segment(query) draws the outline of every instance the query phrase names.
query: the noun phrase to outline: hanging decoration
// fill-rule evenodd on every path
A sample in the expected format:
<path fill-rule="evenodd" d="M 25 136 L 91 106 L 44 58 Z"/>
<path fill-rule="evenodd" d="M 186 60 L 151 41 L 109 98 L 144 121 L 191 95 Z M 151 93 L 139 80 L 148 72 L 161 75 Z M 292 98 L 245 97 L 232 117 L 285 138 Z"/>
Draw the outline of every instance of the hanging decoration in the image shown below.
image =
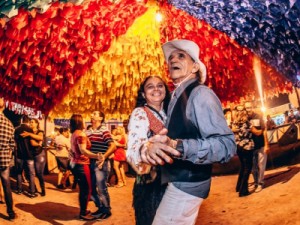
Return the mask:
<path fill-rule="evenodd" d="M 160 8 L 164 18 L 161 28 L 162 43 L 168 40 L 177 39 L 187 39 L 192 40 L 198 44 L 200 48 L 200 57 L 207 68 L 208 78 L 206 84 L 212 88 L 217 93 L 224 105 L 230 102 L 239 102 L 241 98 L 257 96 L 257 87 L 253 69 L 253 60 L 254 54 L 247 48 L 240 45 L 234 40 L 229 37 L 225 34 L 213 28 L 203 20 L 199 20 L 185 12 L 174 7 L 168 4 L 163 4 Z M 263 87 L 266 97 L 273 96 L 279 93 L 288 92 L 292 90 L 292 84 L 281 74 L 262 60 L 262 65 Z"/>
<path fill-rule="evenodd" d="M 9 100 L 18 102 L 48 113 L 55 105 L 61 101 L 63 97 L 82 75 L 91 67 L 94 62 L 98 60 L 100 54 L 108 50 L 113 38 L 125 33 L 128 28 L 133 23 L 134 19 L 144 13 L 146 9 L 144 5 L 138 4 L 133 0 L 128 0 L 115 4 L 108 1 L 103 1 L 91 0 L 81 5 L 75 5 L 71 3 L 54 2 L 44 14 L 37 13 L 35 9 L 30 11 L 20 8 L 18 15 L 14 17 L 4 24 L 4 29 L 0 29 L 0 71 L 1 95 L 5 95 Z"/>
<path fill-rule="evenodd" d="M 73 113 L 83 113 L 87 119 L 91 111 L 97 108 L 103 110 L 108 117 L 119 118 L 127 118 L 134 106 L 136 93 L 140 83 L 146 76 L 155 74 L 163 77 L 172 89 L 160 45 L 169 40 L 183 38 L 195 41 L 201 47 L 200 58 L 207 67 L 208 77 L 206 84 L 214 90 L 224 105 L 247 98 L 257 98 L 258 92 L 252 65 L 254 57 L 260 57 L 264 96 L 268 97 L 292 91 L 292 84 L 296 83 L 300 65 L 300 38 L 299 1 L 275 0 L 264 2 L 254 0 L 240 1 L 201 0 L 193 1 L 170 0 L 166 1 L 104 0 L 8 0 L 0 3 L 0 95 L 11 101 L 39 110 L 54 117 L 67 118 Z M 159 13 L 161 22 L 156 21 L 155 16 Z"/>
<path fill-rule="evenodd" d="M 35 118 L 42 119 L 43 116 L 41 111 L 35 109 L 27 106 L 22 105 L 18 103 L 7 101 L 5 103 L 6 108 L 7 108 L 11 111 L 15 112 L 16 114 L 23 115 L 27 115 L 31 118 Z"/>
<path fill-rule="evenodd" d="M 295 82 L 297 73 L 300 69 L 300 0 L 271 0 L 267 1 L 253 0 L 240 1 L 232 0 L 223 1 L 217 0 L 200 0 L 194 1 L 168 0 L 168 2 L 177 8 L 188 13 L 199 20 L 204 20 L 214 28 L 225 33 L 239 44 L 248 48 L 279 72 L 287 77 L 290 81 Z"/>
<path fill-rule="evenodd" d="M 86 72 L 74 87 L 69 90 L 68 93 L 60 103 L 56 105 L 50 113 L 51 117 L 60 118 L 62 117 L 69 118 L 74 112 L 82 114 L 88 119 L 93 110 L 101 110 L 105 113 L 107 118 L 127 119 L 134 107 L 138 89 L 140 84 L 146 76 L 153 75 L 158 75 L 167 80 L 164 64 L 164 60 L 162 50 L 160 46 L 160 42 L 159 23 L 156 22 L 155 17 L 158 8 L 153 4 L 146 13 L 137 19 L 134 23 L 128 30 L 126 34 L 113 39 L 112 43 L 109 50 L 101 55 L 98 61 L 94 63 L 91 69 Z"/>

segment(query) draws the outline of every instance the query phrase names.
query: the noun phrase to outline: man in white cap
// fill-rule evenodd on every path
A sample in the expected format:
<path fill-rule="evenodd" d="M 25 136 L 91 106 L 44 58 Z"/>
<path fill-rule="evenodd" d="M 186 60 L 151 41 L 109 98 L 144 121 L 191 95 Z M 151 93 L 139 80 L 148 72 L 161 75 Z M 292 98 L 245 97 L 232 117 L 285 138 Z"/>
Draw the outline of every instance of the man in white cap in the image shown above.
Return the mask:
<path fill-rule="evenodd" d="M 141 149 L 141 157 L 144 162 L 154 165 L 162 165 L 162 183 L 168 183 L 168 186 L 154 218 L 153 225 L 170 224 L 190 225 L 195 223 L 201 203 L 208 195 L 211 183 L 212 163 L 217 162 L 226 163 L 236 154 L 236 146 L 233 133 L 228 126 L 224 117 L 220 101 L 213 91 L 203 84 L 206 79 L 206 68 L 199 58 L 199 48 L 197 44 L 188 40 L 174 40 L 164 44 L 162 47 L 168 65 L 170 76 L 175 86 L 168 109 L 168 119 L 166 125 L 167 129 L 162 130 L 160 134 L 152 137 Z"/>

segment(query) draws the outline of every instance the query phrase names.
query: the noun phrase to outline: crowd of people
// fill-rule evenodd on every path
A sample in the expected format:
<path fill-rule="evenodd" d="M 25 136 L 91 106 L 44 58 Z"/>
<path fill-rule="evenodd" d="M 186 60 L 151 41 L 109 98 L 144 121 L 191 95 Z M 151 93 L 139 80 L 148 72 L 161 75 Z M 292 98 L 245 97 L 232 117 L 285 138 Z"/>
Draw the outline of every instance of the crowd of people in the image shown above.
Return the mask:
<path fill-rule="evenodd" d="M 264 174 L 267 158 L 264 135 L 265 125 L 269 129 L 274 129 L 276 125 L 269 116 L 266 125 L 261 115 L 255 112 L 250 101 L 236 108 L 235 116 L 230 110 L 223 111 L 221 102 L 212 90 L 204 85 L 206 78 L 206 67 L 199 58 L 200 48 L 195 42 L 187 40 L 173 40 L 164 44 L 162 48 L 175 89 L 171 93 L 165 80 L 154 74 L 147 76 L 140 85 L 137 95 L 136 104 L 130 116 L 127 135 L 122 125 L 111 131 L 105 125 L 105 114 L 101 111 L 94 111 L 91 116 L 91 126 L 86 127 L 83 115 L 73 114 L 68 128 L 61 127 L 54 141 L 56 149 L 55 156 L 59 170 L 57 184 L 57 188 L 64 189 L 69 185 L 67 181 L 73 176 L 72 189 L 79 185 L 79 218 L 86 221 L 109 218 L 112 214 L 110 196 L 108 189 L 111 170 L 114 169 L 117 179 L 116 189 L 126 186 L 125 166 L 127 161 L 136 174 L 133 190 L 133 205 L 137 225 L 186 224 L 194 224 L 203 200 L 208 197 L 210 189 L 213 163 L 227 163 L 237 153 L 241 166 L 236 187 L 239 197 L 250 195 L 248 179 L 252 172 L 256 191 L 261 191 L 264 185 Z M 40 129 L 38 120 L 23 116 L 20 127 L 14 128 L 8 119 L 0 113 L 0 130 L 1 134 L 0 165 L 1 179 L 4 189 L 9 219 L 13 220 L 15 215 L 9 177 L 9 165 L 12 153 L 16 149 L 15 153 L 17 173 L 17 194 L 25 194 L 32 198 L 37 197 L 38 190 L 34 178 L 38 176 L 40 196 L 46 196 L 44 177 L 44 171 L 46 160 L 43 144 L 44 132 Z M 24 166 L 29 183 L 27 192 L 22 181 Z M 92 213 L 87 207 L 91 199 L 98 209 Z M 4 107 L 4 100 L 0 97 L 0 108 L 2 113 Z"/>
<path fill-rule="evenodd" d="M 71 184 L 70 175 L 73 175 L 73 182 L 72 189 L 76 189 L 77 182 L 79 187 L 79 218 L 83 220 L 108 219 L 111 215 L 110 197 L 107 188 L 108 176 L 111 169 L 109 158 L 113 155 L 113 160 L 118 182 L 117 187 L 121 187 L 126 185 L 126 181 L 124 165 L 126 158 L 125 147 L 127 144 L 127 136 L 123 127 L 117 127 L 117 133 L 113 136 L 103 123 L 105 118 L 103 112 L 95 111 L 91 117 L 91 125 L 89 129 L 85 128 L 85 123 L 82 116 L 78 114 L 74 114 L 70 119 L 70 124 L 69 128 L 63 127 L 57 130 L 57 134 L 53 135 L 51 143 L 55 149 L 55 157 L 58 169 L 57 189 L 64 189 Z M 0 142 L 1 146 L 0 157 L 0 161 L 1 183 L 3 187 L 4 197 L 7 207 L 8 219 L 11 220 L 15 219 L 16 215 L 13 208 L 13 201 L 11 184 L 10 179 L 11 174 L 10 171 L 11 165 L 15 164 L 17 187 L 14 192 L 19 195 L 23 194 L 31 198 L 35 198 L 39 196 L 46 196 L 44 173 L 46 162 L 46 154 L 44 146 L 44 132 L 39 126 L 39 120 L 34 118 L 30 118 L 26 115 L 22 115 L 20 125 L 15 128 L 9 120 L 4 116 L 5 102 L 3 98 L 0 98 Z M 96 212 L 91 212 L 87 209 L 88 201 L 93 200 L 98 209 Z M 34 178 L 37 177 L 39 182 L 39 191 Z"/>

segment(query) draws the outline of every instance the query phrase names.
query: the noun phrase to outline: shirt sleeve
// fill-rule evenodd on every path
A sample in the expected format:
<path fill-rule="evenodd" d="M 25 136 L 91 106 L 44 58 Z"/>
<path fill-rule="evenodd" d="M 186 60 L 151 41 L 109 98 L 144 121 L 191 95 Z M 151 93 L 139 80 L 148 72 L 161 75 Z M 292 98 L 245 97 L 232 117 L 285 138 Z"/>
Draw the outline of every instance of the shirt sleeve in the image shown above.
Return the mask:
<path fill-rule="evenodd" d="M 212 90 L 205 86 L 200 86 L 194 91 L 193 91 L 188 102 L 187 109 L 187 116 L 199 130 L 202 138 L 196 139 L 187 139 L 183 140 L 184 150 L 183 158 L 197 164 L 210 164 L 216 162 L 220 162 L 222 163 L 227 162 L 236 154 L 236 145 L 233 132 L 231 130 L 227 125 L 219 99 Z"/>
<path fill-rule="evenodd" d="M 114 142 L 113 138 L 112 137 L 110 132 L 107 127 L 103 125 L 101 128 L 104 142 L 108 145 L 112 142 Z"/>
<path fill-rule="evenodd" d="M 140 174 L 147 173 L 150 168 L 150 165 L 148 165 L 142 162 L 141 159 L 140 153 L 140 149 L 143 144 L 148 141 L 148 133 L 150 132 L 149 127 L 149 122 L 145 111 L 141 108 L 135 108 L 131 115 L 128 126 L 128 142 L 126 154 L 127 160 L 133 168 L 134 169 Z"/>
<path fill-rule="evenodd" d="M 15 151 L 16 147 L 15 138 L 14 132 L 15 130 L 11 122 L 9 122 L 10 124 L 10 126 L 9 126 L 12 132 L 11 131 L 11 136 L 9 140 L 9 148 L 13 151 Z"/>
<path fill-rule="evenodd" d="M 87 138 L 88 137 L 81 135 L 77 137 L 77 144 L 87 144 Z"/>

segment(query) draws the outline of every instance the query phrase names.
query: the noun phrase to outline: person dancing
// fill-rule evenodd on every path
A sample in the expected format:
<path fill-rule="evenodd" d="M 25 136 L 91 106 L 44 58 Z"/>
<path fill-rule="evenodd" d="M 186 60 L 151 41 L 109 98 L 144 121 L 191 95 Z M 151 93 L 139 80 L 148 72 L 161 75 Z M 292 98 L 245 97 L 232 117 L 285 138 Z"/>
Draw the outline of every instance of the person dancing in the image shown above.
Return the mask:
<path fill-rule="evenodd" d="M 133 191 L 133 205 L 135 212 L 136 225 L 151 225 L 155 215 L 155 213 L 164 193 L 166 186 L 161 186 L 161 182 L 160 167 L 150 167 L 148 164 L 142 163 L 140 155 L 140 148 L 147 142 L 149 138 L 163 129 L 167 118 L 166 115 L 166 109 L 170 96 L 168 88 L 166 84 L 161 77 L 155 76 L 148 76 L 141 84 L 138 92 L 135 109 L 133 111 L 130 117 L 128 128 L 128 132 L 127 161 L 138 174 L 135 181 Z"/>
<path fill-rule="evenodd" d="M 79 219 L 88 221 L 89 220 L 94 220 L 95 218 L 87 208 L 88 203 L 90 198 L 92 189 L 91 182 L 91 176 L 89 164 L 90 164 L 90 158 L 94 159 L 99 160 L 100 164 L 103 160 L 103 157 L 101 153 L 95 154 L 88 150 L 90 148 L 91 144 L 85 133 L 83 132 L 84 128 L 84 124 L 82 116 L 79 114 L 73 114 L 70 120 L 70 130 L 72 134 L 71 139 L 71 157 L 70 162 L 73 174 L 74 173 L 79 185 L 79 200 L 80 210 Z"/>

